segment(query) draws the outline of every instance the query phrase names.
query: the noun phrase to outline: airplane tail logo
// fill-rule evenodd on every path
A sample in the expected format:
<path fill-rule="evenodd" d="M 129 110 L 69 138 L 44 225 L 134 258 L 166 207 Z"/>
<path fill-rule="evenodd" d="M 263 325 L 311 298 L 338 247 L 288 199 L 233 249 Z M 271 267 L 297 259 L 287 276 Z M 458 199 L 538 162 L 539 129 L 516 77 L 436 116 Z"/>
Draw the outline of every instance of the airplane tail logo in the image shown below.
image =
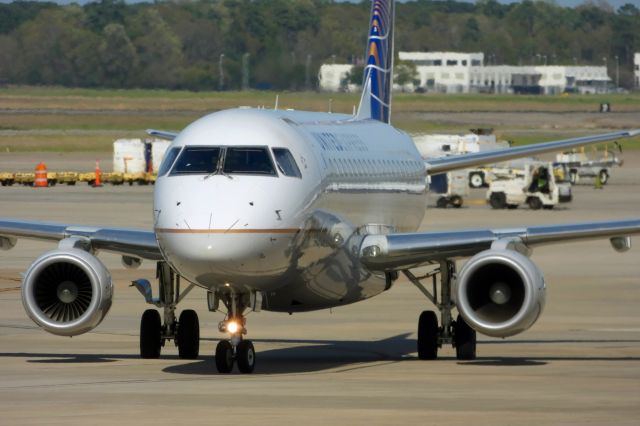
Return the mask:
<path fill-rule="evenodd" d="M 391 93 L 393 81 L 393 64 L 394 58 L 393 33 L 395 9 L 394 0 L 373 0 L 366 54 L 367 60 L 364 70 L 363 91 L 356 119 L 363 119 L 369 118 L 389 123 L 390 118 Z"/>

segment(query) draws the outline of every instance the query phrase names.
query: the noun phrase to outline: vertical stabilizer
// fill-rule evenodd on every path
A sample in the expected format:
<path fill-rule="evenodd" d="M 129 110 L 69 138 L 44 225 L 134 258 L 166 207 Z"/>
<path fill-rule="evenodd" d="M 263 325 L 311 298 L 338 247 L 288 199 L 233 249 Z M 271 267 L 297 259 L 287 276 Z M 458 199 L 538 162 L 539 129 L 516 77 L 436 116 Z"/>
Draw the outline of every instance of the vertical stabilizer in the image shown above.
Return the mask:
<path fill-rule="evenodd" d="M 363 90 L 356 119 L 375 119 L 386 123 L 390 122 L 391 93 L 393 81 L 393 66 L 394 54 L 393 41 L 395 6 L 394 0 L 372 0 L 372 8 L 366 54 L 366 65 L 364 69 Z"/>

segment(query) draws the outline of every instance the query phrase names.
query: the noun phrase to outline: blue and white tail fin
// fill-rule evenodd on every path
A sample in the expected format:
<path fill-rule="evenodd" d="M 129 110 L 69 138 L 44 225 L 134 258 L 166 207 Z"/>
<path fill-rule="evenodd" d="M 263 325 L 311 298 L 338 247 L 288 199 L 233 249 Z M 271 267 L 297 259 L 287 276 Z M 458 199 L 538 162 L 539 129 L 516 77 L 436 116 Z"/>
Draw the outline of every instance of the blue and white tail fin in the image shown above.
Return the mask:
<path fill-rule="evenodd" d="M 367 59 L 363 79 L 363 91 L 355 119 L 375 119 L 386 123 L 390 122 L 391 95 L 393 79 L 394 45 L 393 39 L 395 10 L 395 0 L 372 0 L 372 8 L 366 54 Z"/>

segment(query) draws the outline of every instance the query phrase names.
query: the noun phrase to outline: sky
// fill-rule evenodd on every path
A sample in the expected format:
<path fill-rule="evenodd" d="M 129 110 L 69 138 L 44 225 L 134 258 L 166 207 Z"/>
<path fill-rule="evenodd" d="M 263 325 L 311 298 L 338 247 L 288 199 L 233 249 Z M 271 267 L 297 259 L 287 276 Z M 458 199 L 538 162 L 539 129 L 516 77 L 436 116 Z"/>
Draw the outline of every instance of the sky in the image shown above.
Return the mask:
<path fill-rule="evenodd" d="M 616 9 L 621 6 L 625 4 L 630 3 L 640 7 L 640 0 L 607 0 L 611 6 Z M 578 5 L 583 4 L 586 0 L 554 0 L 558 5 L 568 7 L 574 7 Z M 91 0 L 48 0 L 61 4 L 77 3 L 82 4 L 88 3 Z M 502 3 L 511 3 L 518 2 L 521 0 L 498 0 Z M 14 0 L 0 0 L 0 3 L 10 3 Z M 125 0 L 129 3 L 134 3 L 142 0 Z M 350 1 L 354 2 L 359 0 L 336 0 L 339 1 Z M 475 0 L 462 0 L 460 1 L 475 2 Z M 150 3 L 153 0 L 149 0 Z"/>

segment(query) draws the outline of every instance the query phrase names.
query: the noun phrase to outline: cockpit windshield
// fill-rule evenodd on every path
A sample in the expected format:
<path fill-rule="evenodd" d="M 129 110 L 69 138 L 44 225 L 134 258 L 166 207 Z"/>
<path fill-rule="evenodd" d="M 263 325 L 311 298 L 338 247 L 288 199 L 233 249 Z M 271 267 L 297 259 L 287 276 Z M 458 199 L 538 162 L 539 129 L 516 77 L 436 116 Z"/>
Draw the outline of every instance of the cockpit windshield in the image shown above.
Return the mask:
<path fill-rule="evenodd" d="M 273 153 L 275 157 L 277 165 L 281 173 L 286 176 L 293 177 L 301 178 L 302 176 L 293 156 L 289 150 L 284 148 L 273 148 Z"/>
<path fill-rule="evenodd" d="M 166 153 L 162 161 L 158 172 L 158 176 L 164 176 L 169 171 L 180 151 L 182 147 L 173 147 Z"/>
<path fill-rule="evenodd" d="M 175 164 L 172 171 L 172 175 L 189 174 L 209 174 L 214 173 L 217 169 L 221 151 L 221 147 L 186 147 L 182 152 Z"/>
<path fill-rule="evenodd" d="M 227 175 L 238 174 L 277 176 L 274 165 L 267 147 L 198 147 L 192 146 L 185 148 L 180 154 L 173 167 L 171 175 L 199 174 L 212 175 L 219 173 Z"/>
<path fill-rule="evenodd" d="M 226 152 L 223 170 L 225 174 L 248 174 L 271 175 L 276 175 L 275 170 L 269 154 L 266 148 L 256 147 L 227 147 Z"/>

